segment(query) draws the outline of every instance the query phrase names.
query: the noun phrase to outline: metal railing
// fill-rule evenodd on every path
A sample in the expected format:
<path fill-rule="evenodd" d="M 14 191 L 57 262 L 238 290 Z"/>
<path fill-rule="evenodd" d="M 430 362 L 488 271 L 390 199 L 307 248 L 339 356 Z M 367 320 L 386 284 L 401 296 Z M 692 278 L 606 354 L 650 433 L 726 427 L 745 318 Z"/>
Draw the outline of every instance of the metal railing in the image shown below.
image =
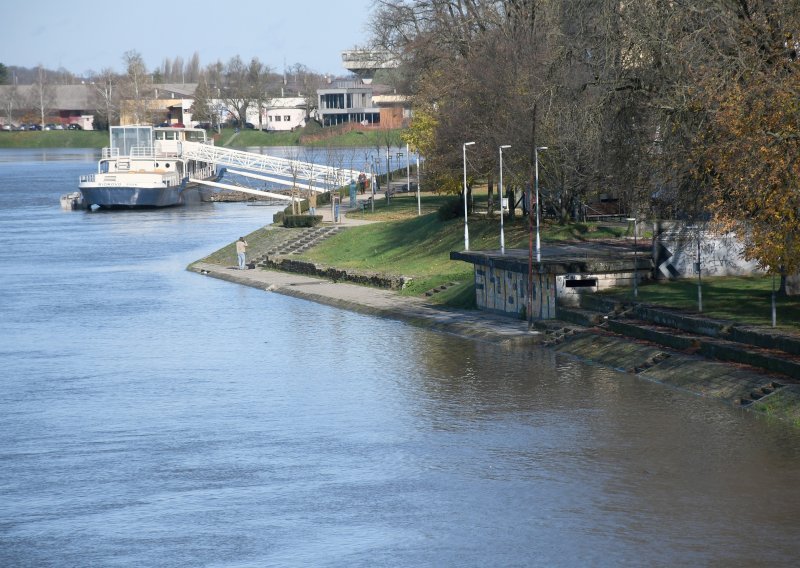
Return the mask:
<path fill-rule="evenodd" d="M 291 185 L 300 180 L 310 185 L 336 187 L 346 184 L 352 179 L 357 179 L 360 171 L 344 168 L 340 168 L 313 163 L 274 157 L 227 148 L 223 148 L 194 142 L 184 142 L 182 157 L 223 166 L 237 167 L 252 171 L 265 173 L 286 178 L 286 185 Z"/>

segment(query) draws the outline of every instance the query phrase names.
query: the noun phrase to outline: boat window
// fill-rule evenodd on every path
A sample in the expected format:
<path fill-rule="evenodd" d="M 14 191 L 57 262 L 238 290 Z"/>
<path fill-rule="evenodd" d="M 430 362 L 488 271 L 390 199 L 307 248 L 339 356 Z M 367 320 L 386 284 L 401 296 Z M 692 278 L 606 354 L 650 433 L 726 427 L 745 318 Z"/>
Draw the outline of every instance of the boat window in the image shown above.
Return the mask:
<path fill-rule="evenodd" d="M 119 155 L 125 156 L 130 155 L 132 149 L 136 148 L 152 150 L 153 132 L 152 127 L 134 126 L 115 126 L 111 128 L 110 136 L 111 148 L 119 150 Z"/>

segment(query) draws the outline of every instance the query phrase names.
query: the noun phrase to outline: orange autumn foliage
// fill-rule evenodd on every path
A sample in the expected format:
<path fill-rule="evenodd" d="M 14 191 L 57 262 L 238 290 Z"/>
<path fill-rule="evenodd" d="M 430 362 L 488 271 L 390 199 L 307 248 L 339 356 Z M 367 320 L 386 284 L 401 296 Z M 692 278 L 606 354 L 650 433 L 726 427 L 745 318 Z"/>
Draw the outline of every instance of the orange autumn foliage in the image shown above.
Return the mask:
<path fill-rule="evenodd" d="M 709 184 L 707 203 L 721 229 L 735 231 L 743 241 L 745 257 L 774 272 L 781 267 L 788 273 L 796 273 L 800 267 L 800 69 L 790 65 L 771 72 L 759 72 L 739 80 L 730 88 L 714 95 L 716 110 L 706 131 L 700 136 L 703 171 L 699 173 Z"/>

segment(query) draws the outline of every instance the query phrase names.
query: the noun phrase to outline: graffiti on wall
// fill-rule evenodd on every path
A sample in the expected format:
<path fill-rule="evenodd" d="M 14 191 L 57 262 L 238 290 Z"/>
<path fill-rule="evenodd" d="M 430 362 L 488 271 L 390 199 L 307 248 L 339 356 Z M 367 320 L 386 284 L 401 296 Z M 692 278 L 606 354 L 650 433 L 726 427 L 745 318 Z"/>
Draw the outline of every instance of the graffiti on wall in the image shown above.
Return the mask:
<path fill-rule="evenodd" d="M 653 253 L 656 269 L 655 278 L 677 279 L 696 276 L 699 268 L 703 275 L 713 276 L 734 275 L 749 275 L 761 272 L 754 261 L 745 260 L 742 255 L 742 243 L 732 234 L 720 234 L 692 227 L 674 225 L 666 228 L 657 226 L 654 231 Z"/>

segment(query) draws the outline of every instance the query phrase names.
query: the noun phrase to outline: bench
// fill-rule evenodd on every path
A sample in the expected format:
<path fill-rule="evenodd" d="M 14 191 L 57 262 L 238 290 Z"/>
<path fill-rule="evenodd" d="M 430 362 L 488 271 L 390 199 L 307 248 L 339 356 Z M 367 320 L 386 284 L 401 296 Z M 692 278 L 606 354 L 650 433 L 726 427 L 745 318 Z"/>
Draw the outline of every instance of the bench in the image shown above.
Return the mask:
<path fill-rule="evenodd" d="M 366 212 L 369 209 L 371 209 L 373 201 L 373 196 L 370 196 L 368 199 L 360 201 L 360 204 L 362 212 Z"/>

